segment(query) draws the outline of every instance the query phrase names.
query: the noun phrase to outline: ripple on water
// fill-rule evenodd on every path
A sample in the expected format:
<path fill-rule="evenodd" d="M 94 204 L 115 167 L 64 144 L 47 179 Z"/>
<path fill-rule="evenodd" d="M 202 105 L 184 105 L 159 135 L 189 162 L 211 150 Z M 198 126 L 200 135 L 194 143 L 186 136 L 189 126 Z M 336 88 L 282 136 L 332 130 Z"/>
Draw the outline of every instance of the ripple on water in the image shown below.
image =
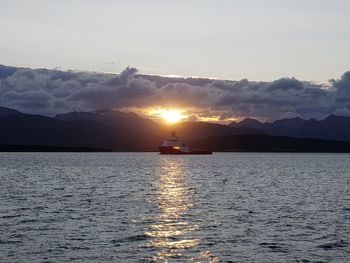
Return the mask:
<path fill-rule="evenodd" d="M 209 156 L 163 156 L 153 153 L 42 153 L 35 154 L 16 153 L 0 153 L 0 262 L 345 262 L 350 262 L 350 195 L 349 191 L 350 165 L 350 156 L 345 154 L 268 154 L 226 153 Z"/>

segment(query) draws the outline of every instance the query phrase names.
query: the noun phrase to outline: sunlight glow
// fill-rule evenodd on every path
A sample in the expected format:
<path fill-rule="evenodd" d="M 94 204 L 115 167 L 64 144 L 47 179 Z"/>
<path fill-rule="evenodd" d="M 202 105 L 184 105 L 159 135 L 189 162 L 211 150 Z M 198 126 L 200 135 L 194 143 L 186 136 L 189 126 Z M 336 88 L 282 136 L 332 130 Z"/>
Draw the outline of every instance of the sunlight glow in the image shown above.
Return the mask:
<path fill-rule="evenodd" d="M 154 217 L 153 221 L 156 221 L 143 233 L 150 238 L 146 246 L 155 249 L 154 261 L 167 262 L 175 257 L 184 257 L 190 253 L 189 249 L 195 248 L 199 245 L 200 239 L 194 237 L 200 226 L 187 218 L 185 213 L 190 213 L 193 206 L 193 202 L 195 191 L 185 185 L 186 174 L 181 171 L 182 164 L 176 160 L 166 160 L 162 164 L 160 172 L 154 186 L 157 192 L 156 199 L 156 203 L 159 209 L 159 213 Z"/>
<path fill-rule="evenodd" d="M 184 118 L 185 118 L 184 114 L 183 116 L 180 110 L 164 110 L 164 111 L 161 115 L 163 119 L 170 123 L 174 123 L 179 121 Z"/>
<path fill-rule="evenodd" d="M 188 108 L 190 107 L 182 108 L 173 108 L 158 106 L 152 106 L 154 107 L 140 108 L 125 108 L 121 110 L 128 112 L 134 112 L 138 114 L 143 117 L 151 119 L 157 122 L 163 123 L 165 122 L 171 125 L 181 121 L 198 122 L 205 122 L 221 124 L 227 125 L 234 121 L 238 122 L 242 120 L 242 118 L 229 116 L 230 117 L 222 118 L 222 113 L 225 113 L 225 111 L 206 111 L 203 113 L 200 109 L 196 108 Z M 265 121 L 263 118 L 261 121 Z"/>
<path fill-rule="evenodd" d="M 157 108 L 149 111 L 148 114 L 157 118 L 163 119 L 165 121 L 172 124 L 184 119 L 188 116 L 184 115 L 184 110 L 174 109 L 161 108 Z"/>

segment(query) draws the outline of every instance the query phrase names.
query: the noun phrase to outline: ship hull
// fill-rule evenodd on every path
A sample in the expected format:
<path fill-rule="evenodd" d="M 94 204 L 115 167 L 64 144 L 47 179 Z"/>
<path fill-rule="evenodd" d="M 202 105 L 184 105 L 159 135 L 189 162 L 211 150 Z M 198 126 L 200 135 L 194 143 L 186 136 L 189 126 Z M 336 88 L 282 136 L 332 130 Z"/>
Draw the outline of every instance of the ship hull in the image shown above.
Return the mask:
<path fill-rule="evenodd" d="M 200 155 L 205 155 L 212 154 L 212 151 L 200 150 L 193 150 L 186 152 L 184 152 L 179 149 L 174 149 L 173 147 L 165 146 L 159 146 L 158 149 L 159 147 L 160 154 L 177 155 L 191 155 L 189 154 L 195 155 L 193 154 Z"/>

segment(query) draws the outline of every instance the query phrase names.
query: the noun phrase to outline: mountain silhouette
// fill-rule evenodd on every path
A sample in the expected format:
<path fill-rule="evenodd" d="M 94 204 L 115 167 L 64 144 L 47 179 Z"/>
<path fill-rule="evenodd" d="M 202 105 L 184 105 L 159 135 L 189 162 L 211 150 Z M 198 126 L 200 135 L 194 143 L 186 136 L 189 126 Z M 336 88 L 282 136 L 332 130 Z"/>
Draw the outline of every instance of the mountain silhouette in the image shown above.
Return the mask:
<path fill-rule="evenodd" d="M 21 115 L 22 113 L 14 109 L 12 109 L 4 107 L 0 107 L 0 117 L 11 116 L 17 115 Z"/>
<path fill-rule="evenodd" d="M 234 128 L 224 125 L 199 122 L 185 122 L 172 125 L 163 125 L 141 117 L 134 113 L 130 113 L 108 110 L 103 110 L 91 112 L 73 112 L 49 117 L 22 113 L 8 108 L 0 108 L 0 145 L 31 145 L 77 147 L 88 147 L 95 148 L 112 149 L 116 151 L 156 151 L 158 145 L 162 144 L 163 140 L 169 136 L 170 132 L 174 129 L 180 134 L 181 138 L 187 142 L 197 139 L 205 138 L 215 136 L 221 136 L 245 134 L 264 134 L 261 131 L 249 128 Z"/>
<path fill-rule="evenodd" d="M 350 117 L 331 115 L 322 120 L 317 120 L 313 119 L 309 120 L 305 120 L 298 117 L 291 119 L 287 119 L 277 120 L 271 123 L 263 123 L 253 119 L 245 119 L 240 122 L 233 122 L 229 125 L 230 127 L 253 128 L 261 130 L 268 134 L 278 136 L 285 136 L 301 138 L 313 138 L 331 140 L 346 141 L 350 141 Z"/>
<path fill-rule="evenodd" d="M 253 119 L 247 119 L 238 123 L 232 123 L 230 126 L 203 122 L 182 122 L 171 125 L 164 125 L 142 117 L 134 113 L 127 113 L 108 109 L 90 112 L 72 112 L 51 117 L 23 113 L 9 108 L 0 107 L 0 150 L 35 150 L 42 151 L 71 149 L 75 147 L 78 151 L 88 150 L 109 149 L 116 151 L 157 151 L 157 147 L 167 138 L 172 130 L 176 130 L 181 139 L 191 146 L 202 148 L 208 148 L 215 151 L 327 151 L 350 152 L 350 143 L 340 141 L 349 139 L 349 118 L 331 115 L 322 121 L 311 120 L 307 121 L 299 118 L 280 120 L 273 123 L 262 123 Z M 338 141 L 322 140 L 318 138 L 330 138 Z M 304 139 L 292 138 L 299 136 L 303 138 L 317 138 L 315 139 Z"/>
<path fill-rule="evenodd" d="M 112 127 L 118 127 L 130 129 L 141 129 L 145 130 L 152 129 L 158 126 L 160 126 L 154 122 L 149 119 L 143 118 L 136 114 L 132 112 L 125 112 L 115 111 L 108 109 L 97 110 L 99 111 L 87 112 L 71 112 L 64 114 L 57 114 L 54 118 L 59 120 L 72 122 L 81 121 L 89 121 L 101 124 L 105 126 Z"/>

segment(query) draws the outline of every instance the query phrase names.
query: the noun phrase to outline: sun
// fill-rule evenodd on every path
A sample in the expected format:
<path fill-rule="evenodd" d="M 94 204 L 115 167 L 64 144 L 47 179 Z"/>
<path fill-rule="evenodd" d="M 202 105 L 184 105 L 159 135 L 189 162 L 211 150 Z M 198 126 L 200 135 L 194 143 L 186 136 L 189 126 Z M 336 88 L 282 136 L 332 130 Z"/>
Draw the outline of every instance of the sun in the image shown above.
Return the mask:
<path fill-rule="evenodd" d="M 147 116 L 149 116 L 156 120 L 162 120 L 170 124 L 173 124 L 178 122 L 188 117 L 185 113 L 187 111 L 183 109 L 165 108 L 158 107 L 156 108 L 151 108 L 145 111 Z"/>
<path fill-rule="evenodd" d="M 160 114 L 163 119 L 169 123 L 175 123 L 185 118 L 186 116 L 183 115 L 181 110 L 177 110 L 171 109 L 173 110 L 169 110 L 165 109 L 167 110 L 162 110 L 161 114 Z"/>

